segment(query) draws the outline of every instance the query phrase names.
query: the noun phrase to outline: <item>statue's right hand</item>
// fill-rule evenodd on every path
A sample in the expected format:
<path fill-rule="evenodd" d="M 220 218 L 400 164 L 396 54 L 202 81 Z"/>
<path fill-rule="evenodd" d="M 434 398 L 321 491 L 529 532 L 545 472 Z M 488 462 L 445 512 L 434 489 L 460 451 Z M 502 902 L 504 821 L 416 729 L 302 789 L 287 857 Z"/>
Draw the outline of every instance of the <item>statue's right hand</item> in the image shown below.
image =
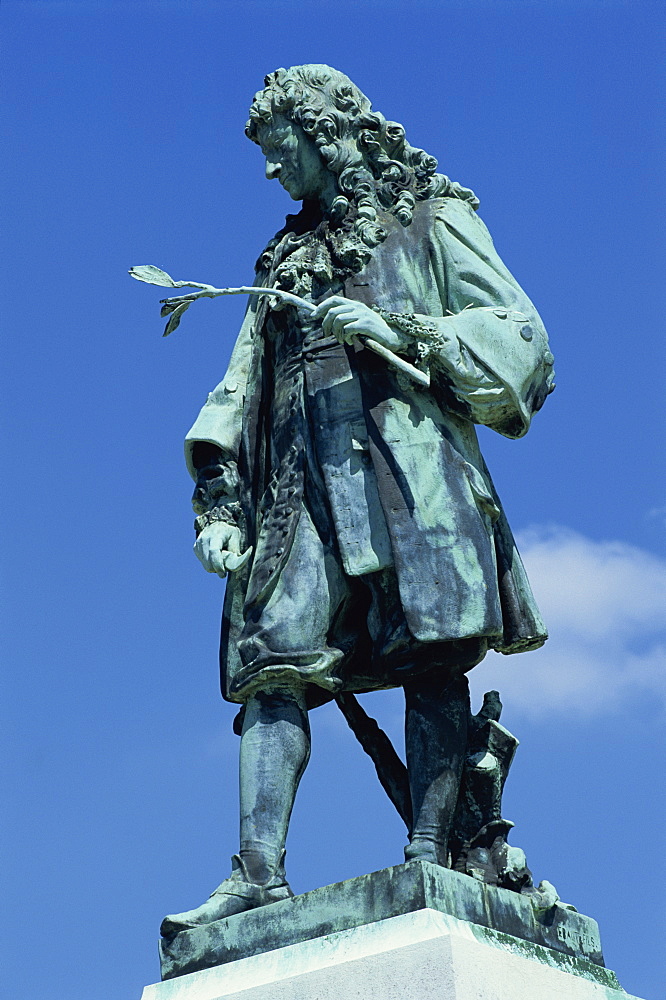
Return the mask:
<path fill-rule="evenodd" d="M 248 560 L 253 550 L 250 546 L 243 554 L 240 550 L 241 536 L 239 528 L 224 522 L 215 521 L 205 527 L 198 536 L 194 546 L 195 553 L 201 562 L 205 570 L 210 573 L 215 573 L 222 578 L 229 572 L 238 571 Z"/>

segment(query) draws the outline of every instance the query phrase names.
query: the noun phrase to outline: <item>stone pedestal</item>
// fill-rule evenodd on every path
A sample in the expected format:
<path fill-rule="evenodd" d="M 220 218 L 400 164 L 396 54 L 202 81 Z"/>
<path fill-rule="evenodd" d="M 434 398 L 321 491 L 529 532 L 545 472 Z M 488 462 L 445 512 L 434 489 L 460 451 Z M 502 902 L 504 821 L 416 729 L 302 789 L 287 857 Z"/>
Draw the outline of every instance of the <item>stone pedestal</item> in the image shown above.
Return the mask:
<path fill-rule="evenodd" d="M 163 982 L 146 987 L 141 1000 L 330 1000 L 505 1000 L 629 1000 L 612 972 L 604 967 L 596 921 L 558 905 L 537 915 L 527 897 L 484 885 L 471 878 L 424 862 L 412 862 L 231 917 L 178 935 L 171 943 L 162 946 Z"/>

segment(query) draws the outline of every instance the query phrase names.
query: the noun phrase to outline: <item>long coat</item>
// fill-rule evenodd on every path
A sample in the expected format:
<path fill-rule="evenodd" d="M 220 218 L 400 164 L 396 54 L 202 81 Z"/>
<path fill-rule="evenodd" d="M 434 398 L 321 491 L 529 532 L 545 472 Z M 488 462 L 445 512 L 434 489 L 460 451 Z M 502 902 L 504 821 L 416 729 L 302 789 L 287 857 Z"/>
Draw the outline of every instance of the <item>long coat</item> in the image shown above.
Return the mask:
<path fill-rule="evenodd" d="M 453 336 L 458 352 L 443 365 L 432 364 L 430 390 L 411 383 L 367 349 L 341 347 L 323 357 L 309 350 L 309 337 L 304 337 L 302 361 L 314 448 L 325 485 L 344 571 L 354 577 L 394 565 L 407 624 L 417 640 L 432 642 L 486 636 L 491 647 L 507 654 L 539 647 L 547 637 L 507 521 L 478 446 L 474 423 L 483 423 L 511 439 L 523 436 L 553 385 L 552 355 L 537 311 L 498 257 L 488 231 L 469 204 L 454 197 L 420 202 L 408 228 L 389 215 L 381 219 L 389 234 L 363 270 L 345 281 L 345 296 L 429 323 L 433 332 Z M 260 414 L 271 409 L 272 378 L 266 367 L 264 344 L 267 304 L 252 299 L 224 379 L 209 396 L 186 440 L 186 457 L 193 477 L 192 450 L 197 442 L 211 442 L 239 464 L 254 550 L 252 564 L 229 579 L 225 601 L 222 672 L 233 673 L 237 665 L 234 639 L 243 625 L 243 611 L 275 578 L 288 554 L 294 523 L 286 468 L 272 484 L 269 508 L 256 491 L 265 454 Z"/>

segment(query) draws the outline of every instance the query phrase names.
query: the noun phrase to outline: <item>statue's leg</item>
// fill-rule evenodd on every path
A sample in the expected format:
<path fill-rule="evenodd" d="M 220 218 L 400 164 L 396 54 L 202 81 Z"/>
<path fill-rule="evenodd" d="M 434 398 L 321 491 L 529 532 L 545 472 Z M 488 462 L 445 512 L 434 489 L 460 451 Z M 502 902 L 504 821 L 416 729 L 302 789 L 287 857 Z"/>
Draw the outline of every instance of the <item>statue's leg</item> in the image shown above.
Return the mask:
<path fill-rule="evenodd" d="M 247 702 L 242 729 L 240 753 L 240 854 L 245 872 L 252 882 L 263 884 L 270 880 L 282 865 L 288 826 L 298 786 L 310 756 L 310 730 L 307 710 L 302 692 L 279 690 L 274 692 L 258 693 Z"/>
<path fill-rule="evenodd" d="M 247 702 L 241 738 L 240 766 L 241 838 L 240 852 L 232 858 L 232 874 L 220 884 L 205 903 L 195 909 L 167 916 L 160 927 L 162 935 L 169 938 L 181 931 L 291 896 L 284 869 L 284 849 L 289 821 L 298 785 L 308 760 L 310 751 L 310 730 L 304 696 L 300 690 L 279 689 L 255 694 Z"/>
<path fill-rule="evenodd" d="M 466 749 L 469 712 L 469 688 L 465 675 L 439 680 L 431 675 L 405 683 L 406 707 L 406 753 L 413 810 L 413 827 L 410 843 L 405 852 L 406 860 L 419 859 L 427 860 L 444 866 L 448 866 L 448 838 L 457 803 Z"/>
<path fill-rule="evenodd" d="M 240 850 L 232 859 L 232 873 L 201 907 L 165 918 L 161 934 L 170 938 L 179 931 L 291 896 L 284 869 L 284 846 L 296 792 L 310 754 L 310 733 L 304 692 L 322 688 L 320 701 L 325 701 L 342 685 L 334 670 L 344 658 L 343 650 L 329 644 L 329 630 L 349 598 L 350 591 L 336 551 L 325 545 L 306 508 L 301 512 L 289 556 L 268 596 L 259 600 L 247 611 L 238 645 L 238 674 L 227 678 L 228 687 L 235 700 L 244 702 L 240 751 Z"/>

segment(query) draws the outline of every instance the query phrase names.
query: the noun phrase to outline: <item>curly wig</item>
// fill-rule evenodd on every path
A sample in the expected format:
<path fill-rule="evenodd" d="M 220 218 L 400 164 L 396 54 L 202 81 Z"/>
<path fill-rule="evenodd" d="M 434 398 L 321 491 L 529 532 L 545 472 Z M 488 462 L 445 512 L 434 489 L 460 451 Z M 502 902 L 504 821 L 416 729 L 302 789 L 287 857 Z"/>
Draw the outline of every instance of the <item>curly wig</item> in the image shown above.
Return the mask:
<path fill-rule="evenodd" d="M 255 94 L 245 132 L 251 140 L 258 143 L 258 128 L 270 124 L 278 114 L 297 124 L 313 139 L 327 168 L 336 176 L 339 193 L 331 208 L 331 222 L 340 221 L 352 210 L 356 235 L 370 248 L 386 240 L 387 232 L 380 224 L 379 211 L 394 215 L 405 227 L 411 223 L 416 202 L 433 197 L 456 197 L 469 202 L 475 210 L 479 203 L 473 192 L 437 173 L 437 159 L 408 143 L 402 125 L 385 119 L 379 112 L 373 112 L 370 102 L 345 74 L 323 64 L 308 64 L 287 69 L 281 68 L 265 77 L 265 89 Z"/>

